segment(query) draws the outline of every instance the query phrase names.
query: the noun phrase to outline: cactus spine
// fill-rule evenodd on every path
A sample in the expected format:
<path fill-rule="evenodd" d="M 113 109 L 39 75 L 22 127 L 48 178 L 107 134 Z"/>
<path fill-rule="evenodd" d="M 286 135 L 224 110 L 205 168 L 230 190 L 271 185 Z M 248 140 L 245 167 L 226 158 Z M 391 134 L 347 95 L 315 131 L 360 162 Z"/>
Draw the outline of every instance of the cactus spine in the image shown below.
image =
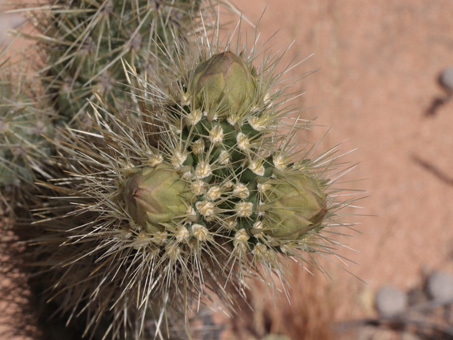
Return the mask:
<path fill-rule="evenodd" d="M 335 211 L 348 204 L 333 199 L 329 175 L 331 150 L 313 160 L 297 148 L 296 135 L 307 127 L 307 122 L 289 117 L 293 112 L 279 83 L 282 75 L 273 73 L 279 57 L 266 56 L 262 65 L 254 65 L 255 54 L 206 43 L 208 36 L 198 46 L 189 36 L 193 14 L 200 4 L 184 1 L 107 0 L 97 1 L 80 0 L 67 2 L 56 1 L 49 12 L 37 15 L 36 27 L 45 53 L 41 84 L 59 114 L 44 134 L 55 133 L 51 141 L 54 152 L 37 166 L 27 167 L 38 179 L 34 187 L 43 201 L 34 212 L 36 217 L 29 226 L 38 233 L 31 243 L 36 247 L 35 258 L 44 273 L 41 284 L 48 287 L 48 300 L 55 301 L 70 324 L 77 316 L 85 315 L 85 335 L 96 337 L 99 332 L 105 337 L 142 339 L 145 321 L 154 320 L 157 334 L 165 338 L 163 318 L 183 314 L 187 333 L 189 315 L 205 294 L 208 299 L 220 298 L 227 307 L 233 308 L 235 293 L 242 294 L 248 277 L 275 275 L 284 282 L 284 259 L 291 258 L 309 261 L 316 252 L 332 253 L 330 241 L 324 234 Z M 21 121 L 30 122 L 16 114 L 10 119 L 6 110 L 4 120 L 22 129 Z M 29 144 L 35 143 L 25 134 L 11 129 L 7 127 Z M 13 159 L 10 164 L 26 165 Z"/>
<path fill-rule="evenodd" d="M 164 50 L 170 51 L 176 43 L 181 44 L 191 32 L 200 6 L 200 1 L 174 0 L 155 1 L 143 0 L 73 0 L 69 1 L 55 0 L 49 10 L 35 12 L 33 23 L 38 34 L 30 36 L 37 41 L 41 50 L 43 65 L 40 71 L 45 89 L 54 103 L 60 118 L 66 122 L 72 122 L 87 109 L 88 99 L 93 100 L 96 93 L 100 94 L 120 111 L 128 101 L 124 97 L 126 80 L 122 67 L 122 60 L 134 66 L 139 74 L 157 72 L 164 61 Z M 149 61 L 151 55 L 157 55 L 161 58 L 151 58 L 158 63 L 152 65 Z"/>
<path fill-rule="evenodd" d="M 305 123 L 292 124 L 277 85 L 279 76 L 266 71 L 273 68 L 266 64 L 256 68 L 252 65 L 253 55 L 247 57 L 228 51 L 209 51 L 169 59 L 180 62 L 169 68 L 175 73 L 153 79 L 144 79 L 130 67 L 127 76 L 133 86 L 128 96 L 136 106 L 124 114 L 119 114 L 101 101 L 93 105 L 91 131 L 69 130 L 62 143 L 54 144 L 63 160 L 72 160 L 66 164 L 69 177 L 53 178 L 47 188 L 53 198 L 60 191 L 64 196 L 43 212 L 47 229 L 53 229 L 52 238 L 68 239 L 65 246 L 53 251 L 65 253 L 60 264 L 69 275 L 56 277 L 56 294 L 64 294 L 68 310 L 75 314 L 82 306 L 92 315 L 88 325 L 105 314 L 99 305 L 112 309 L 111 333 L 117 339 L 124 326 L 118 320 L 129 320 L 129 324 L 142 325 L 146 317 L 150 300 L 159 313 L 177 308 L 188 317 L 190 307 L 208 292 L 221 298 L 226 305 L 233 303 L 231 290 L 241 292 L 248 276 L 278 273 L 278 277 L 284 277 L 282 259 L 290 257 L 308 259 L 315 252 L 329 249 L 322 232 L 329 217 L 338 206 L 329 195 L 328 167 L 324 158 L 313 161 L 296 156 L 293 134 L 305 127 Z M 289 135 L 280 131 L 288 118 L 293 130 Z M 88 277 L 81 284 L 74 284 L 73 274 Z M 61 218 L 68 227 L 62 232 L 58 222 Z"/>
<path fill-rule="evenodd" d="M 52 110 L 47 109 L 45 101 L 39 98 L 40 94 L 35 91 L 36 83 L 24 74 L 12 67 L 4 65 L 0 70 L 0 190 L 0 199 L 4 204 L 0 203 L 7 212 L 14 215 L 13 211 L 16 204 L 23 208 L 24 197 L 32 198 L 30 194 L 33 189 L 33 183 L 35 179 L 35 174 L 42 172 L 40 165 L 41 159 L 50 157 L 51 151 L 51 145 L 44 136 L 52 136 L 54 115 Z"/>

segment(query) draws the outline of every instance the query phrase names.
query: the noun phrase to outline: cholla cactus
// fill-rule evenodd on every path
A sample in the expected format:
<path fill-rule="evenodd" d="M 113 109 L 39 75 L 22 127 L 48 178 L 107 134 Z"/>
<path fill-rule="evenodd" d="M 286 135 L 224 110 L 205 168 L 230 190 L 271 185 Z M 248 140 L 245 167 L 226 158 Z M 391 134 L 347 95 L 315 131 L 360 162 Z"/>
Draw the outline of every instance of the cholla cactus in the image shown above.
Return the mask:
<path fill-rule="evenodd" d="M 58 167 L 64 172 L 40 184 L 48 198 L 47 206 L 38 212 L 46 231 L 38 240 L 38 257 L 51 259 L 44 262 L 54 273 L 54 299 L 61 300 L 62 311 L 70 314 L 69 319 L 83 313 L 87 314 L 87 332 L 91 332 L 99 319 L 109 320 L 105 332 L 117 340 L 126 330 L 139 340 L 145 319 L 156 318 L 158 333 L 167 310 L 178 309 L 187 317 L 192 306 L 205 294 L 218 296 L 228 305 L 234 302 L 232 290 L 242 294 L 247 276 L 275 274 L 284 282 L 283 259 L 296 257 L 309 262 L 316 253 L 331 253 L 333 244 L 324 234 L 335 211 L 349 203 L 336 201 L 328 174 L 332 168 L 334 149 L 310 160 L 311 149 L 298 150 L 295 135 L 308 127 L 309 123 L 289 115 L 294 111 L 286 106 L 288 100 L 279 84 L 282 74 L 272 74 L 279 57 L 266 56 L 262 65 L 251 65 L 257 56 L 230 51 L 230 47 L 212 49 L 201 45 L 196 50 L 180 56 L 168 55 L 168 72 L 152 78 L 141 77 L 130 65 L 128 77 L 132 90 L 127 96 L 130 108 L 119 112 L 101 99 L 93 107 L 89 132 L 78 129 L 65 129 L 54 145 L 59 156 L 50 167 Z"/>
<path fill-rule="evenodd" d="M 164 55 L 171 55 L 172 45 L 183 44 L 193 31 L 201 9 L 204 16 L 209 17 L 211 2 L 179 0 L 160 1 L 138 0 L 102 0 L 98 1 L 80 0 L 54 0 L 42 7 L 22 1 L 13 1 L 10 5 L 20 9 L 30 17 L 35 30 L 28 34 L 26 26 L 19 30 L 20 35 L 33 39 L 36 43 L 27 54 L 33 56 L 32 65 L 39 70 L 39 76 L 21 73 L 17 76 L 12 76 L 18 72 L 4 65 L 0 81 L 0 179 L 2 200 L 11 202 L 10 190 L 27 192 L 31 188 L 22 188 L 24 183 L 32 183 L 42 170 L 39 160 L 49 157 L 50 149 L 43 135 L 50 139 L 55 123 L 75 123 L 71 126 L 87 127 L 84 123 L 84 112 L 88 105 L 87 99 L 94 99 L 94 94 L 98 93 L 110 101 L 110 105 L 121 111 L 129 105 L 124 84 L 126 80 L 122 67 L 121 59 L 133 65 L 138 73 L 156 72 L 165 64 Z M 31 66 L 23 60 L 18 68 Z M 25 200 L 14 200 L 14 204 L 24 204 Z"/>
<path fill-rule="evenodd" d="M 44 106 L 44 101 L 37 100 L 38 95 L 33 89 L 35 84 L 11 66 L 4 66 L 0 70 L 0 192 L 1 200 L 13 205 L 25 200 L 14 196 L 20 193 L 25 194 L 31 190 L 36 175 L 41 172 L 40 164 L 42 159 L 50 156 L 52 147 L 43 135 L 51 136 L 53 131 L 53 112 Z"/>
<path fill-rule="evenodd" d="M 163 50 L 171 51 L 173 44 L 183 42 L 193 29 L 201 1 L 175 0 L 101 0 L 97 1 L 85 0 L 54 0 L 53 5 L 35 12 L 27 12 L 33 18 L 32 22 L 37 32 L 26 36 L 35 39 L 44 63 L 40 72 L 46 91 L 54 102 L 57 111 L 66 122 L 74 121 L 77 114 L 82 114 L 88 105 L 87 99 L 93 100 L 96 92 L 108 99 L 116 108 L 121 109 L 126 105 L 124 95 L 126 81 L 121 63 L 122 59 L 135 66 L 138 73 L 155 72 L 165 60 Z M 151 54 L 161 58 L 153 58 L 158 64 L 149 63 Z"/>

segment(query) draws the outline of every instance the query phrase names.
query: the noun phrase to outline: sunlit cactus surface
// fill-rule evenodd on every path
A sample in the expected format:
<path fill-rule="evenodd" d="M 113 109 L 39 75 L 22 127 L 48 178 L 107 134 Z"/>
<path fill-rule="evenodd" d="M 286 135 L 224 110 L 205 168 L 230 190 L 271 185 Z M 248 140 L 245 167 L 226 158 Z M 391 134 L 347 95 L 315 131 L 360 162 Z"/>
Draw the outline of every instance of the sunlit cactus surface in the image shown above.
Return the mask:
<path fill-rule="evenodd" d="M 36 91 L 24 91 L 24 84 L 7 72 L 0 73 L 0 185 L 3 201 L 12 196 L 6 188 L 26 182 L 33 197 L 33 206 L 19 222 L 28 229 L 27 252 L 33 275 L 47 302 L 57 306 L 55 314 L 82 329 L 83 336 L 95 339 L 174 339 L 183 331 L 183 337 L 191 335 L 190 322 L 202 303 L 220 303 L 227 314 L 235 313 L 236 299 L 245 297 L 248 278 L 260 278 L 272 288 L 286 287 L 286 262 L 290 260 L 317 265 L 317 256 L 334 255 L 339 242 L 331 239 L 338 227 L 348 225 L 337 217 L 337 212 L 355 200 L 341 200 L 343 189 L 336 186 L 335 180 L 350 169 L 336 163 L 338 147 L 316 154 L 317 144 L 306 141 L 313 122 L 301 118 L 297 103 L 298 95 L 290 93 L 286 74 L 293 66 L 282 66 L 284 54 L 271 52 L 255 42 L 249 45 L 231 37 L 223 43 L 217 34 L 212 37 L 205 19 L 212 3 L 184 1 L 107 0 L 81 1 L 58 1 L 43 10 L 28 12 L 38 33 L 22 34 L 38 41 L 43 64 L 38 66 Z M 15 201 L 12 211 L 27 205 L 27 195 Z M 178 331 L 170 324 L 178 318 L 182 321 Z"/>

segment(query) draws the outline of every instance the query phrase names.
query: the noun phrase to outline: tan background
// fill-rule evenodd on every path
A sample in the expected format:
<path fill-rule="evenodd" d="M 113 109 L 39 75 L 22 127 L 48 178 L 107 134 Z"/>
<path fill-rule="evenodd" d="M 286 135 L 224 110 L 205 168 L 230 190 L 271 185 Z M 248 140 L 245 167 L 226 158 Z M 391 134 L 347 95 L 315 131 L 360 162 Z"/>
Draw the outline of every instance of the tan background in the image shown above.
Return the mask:
<path fill-rule="evenodd" d="M 342 241 L 359 252 L 343 251 L 344 255 L 358 263 L 347 269 L 368 283 L 364 285 L 350 275 L 334 270 L 331 284 L 344 298 L 336 313 L 340 319 L 371 314 L 371 299 L 374 291 L 385 284 L 391 284 L 405 290 L 421 284 L 424 273 L 441 270 L 453 273 L 451 257 L 453 246 L 453 100 L 438 108 L 434 116 L 425 113 L 435 99 L 445 94 L 437 82 L 437 77 L 444 68 L 453 66 L 453 2 L 448 0 L 380 0 L 322 0 L 251 0 L 234 2 L 255 23 L 264 11 L 260 27 L 263 42 L 278 30 L 274 45 L 275 50 L 285 48 L 295 40 L 288 57 L 301 53 L 301 57 L 315 54 L 300 66 L 298 72 L 321 69 L 300 83 L 300 89 L 306 91 L 300 105 L 313 108 L 304 113 L 309 117 L 319 116 L 318 123 L 332 128 L 322 145 L 323 150 L 345 140 L 342 150 L 359 148 L 345 159 L 353 163 L 360 162 L 359 166 L 346 176 L 346 180 L 364 179 L 344 186 L 366 190 L 369 197 L 358 203 L 365 209 L 355 212 L 374 216 L 352 219 L 362 224 L 356 228 L 359 232 Z M 313 133 L 313 138 L 320 138 L 327 128 L 320 128 Z"/>
<path fill-rule="evenodd" d="M 319 71 L 300 82 L 300 90 L 307 91 L 300 103 L 304 108 L 313 107 L 305 113 L 306 117 L 319 117 L 317 122 L 325 126 L 315 130 L 310 138 L 319 139 L 331 125 L 331 130 L 321 146 L 324 150 L 344 140 L 342 150 L 358 149 L 345 159 L 360 165 L 344 179 L 359 182 L 345 183 L 345 187 L 365 190 L 370 196 L 359 203 L 365 209 L 355 212 L 373 216 L 351 218 L 355 222 L 360 222 L 359 232 L 342 241 L 359 252 L 344 250 L 343 254 L 359 264 L 350 266 L 349 270 L 368 283 L 364 284 L 352 276 L 340 270 L 332 269 L 333 280 L 327 282 L 343 296 L 342 304 L 335 306 L 337 319 L 361 316 L 371 313 L 369 296 L 383 284 L 392 284 L 403 289 L 414 287 L 422 282 L 422 270 L 440 269 L 453 273 L 451 257 L 453 248 L 453 101 L 441 106 L 433 116 L 427 116 L 426 111 L 433 101 L 444 93 L 435 80 L 444 67 L 453 67 L 453 2 L 449 0 L 340 0 L 256 0 L 238 1 L 234 3 L 255 23 L 264 12 L 260 27 L 263 41 L 279 30 L 272 47 L 276 50 L 285 48 L 295 40 L 294 45 L 287 55 L 288 61 L 299 52 L 301 58 L 316 54 L 298 68 L 297 72 Z M 2 16 L 0 22 L 1 32 L 9 19 Z"/>
<path fill-rule="evenodd" d="M 362 213 L 377 216 L 360 218 L 362 225 L 357 228 L 363 235 L 357 234 L 346 243 L 362 253 L 348 255 L 361 264 L 350 269 L 374 288 L 385 282 L 391 282 L 404 288 L 417 283 L 422 266 L 437 268 L 449 264 L 448 258 L 453 248 L 453 106 L 453 101 L 441 106 L 433 116 L 427 116 L 426 111 L 434 99 L 444 93 L 435 80 L 444 67 L 453 67 L 453 21 L 450 16 L 453 11 L 453 1 L 366 1 L 251 0 L 246 3 L 237 1 L 238 5 L 252 21 L 256 22 L 266 8 L 260 27 L 264 40 L 279 29 L 274 46 L 276 50 L 287 46 L 295 39 L 295 44 L 289 54 L 299 52 L 304 56 L 316 53 L 298 69 L 308 71 L 319 68 L 318 72 L 301 81 L 301 90 L 305 90 L 303 107 L 317 106 L 306 112 L 309 117 L 319 116 L 318 123 L 332 127 L 324 147 L 332 146 L 346 139 L 343 150 L 359 147 L 348 159 L 353 162 L 360 162 L 358 168 L 348 175 L 348 179 L 364 179 L 359 183 L 353 183 L 353 187 L 365 189 L 371 195 L 360 204 L 365 207 Z M 429 163 L 433 169 L 422 166 L 421 161 Z"/>

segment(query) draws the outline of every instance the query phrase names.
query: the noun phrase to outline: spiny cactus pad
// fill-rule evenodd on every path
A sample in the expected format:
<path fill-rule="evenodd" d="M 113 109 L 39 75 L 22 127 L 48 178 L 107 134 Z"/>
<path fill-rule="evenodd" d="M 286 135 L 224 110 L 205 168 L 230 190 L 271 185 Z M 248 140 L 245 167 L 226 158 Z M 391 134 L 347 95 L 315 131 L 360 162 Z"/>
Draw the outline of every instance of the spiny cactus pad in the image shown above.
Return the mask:
<path fill-rule="evenodd" d="M 130 100 L 130 108 L 120 113 L 99 98 L 90 115 L 90 130 L 64 129 L 54 143 L 59 155 L 48 167 L 57 165 L 63 172 L 41 183 L 43 195 L 48 197 L 48 205 L 39 212 L 47 234 L 40 238 L 39 254 L 48 253 L 61 260 L 48 263 L 54 274 L 55 299 L 64 298 L 64 311 L 73 315 L 86 310 L 88 317 L 87 330 L 93 329 L 96 319 L 107 317 L 112 322 L 107 332 L 117 339 L 125 328 L 140 334 L 145 319 L 149 317 L 149 306 L 158 311 L 153 317 L 159 319 L 167 309 L 177 308 L 187 316 L 192 306 L 205 294 L 219 296 L 227 305 L 233 303 L 232 290 L 241 293 L 249 275 L 266 275 L 262 270 L 275 273 L 284 281 L 283 258 L 300 258 L 307 262 L 318 251 L 331 253 L 331 245 L 322 232 L 334 211 L 345 205 L 331 197 L 329 173 L 331 151 L 312 160 L 296 149 L 295 134 L 306 128 L 307 122 L 291 117 L 286 98 L 278 87 L 280 76 L 270 73 L 272 58 L 256 69 L 252 64 L 253 56 L 239 55 L 227 50 L 216 53 L 198 48 L 198 57 L 168 58 L 175 63 L 167 77 L 143 78 L 130 68 L 128 77 L 135 88 L 124 97 Z"/>
<path fill-rule="evenodd" d="M 166 55 L 163 51 L 169 52 L 175 45 L 186 40 L 196 20 L 201 1 L 175 0 L 154 1 L 144 0 L 71 0 L 54 0 L 51 7 L 34 12 L 32 21 L 38 34 L 31 34 L 30 37 L 38 42 L 39 54 L 43 56 L 43 64 L 40 72 L 46 91 L 54 102 L 61 119 L 67 122 L 74 121 L 77 114 L 81 114 L 88 106 L 88 99 L 92 100 L 97 92 L 109 100 L 116 109 L 123 110 L 128 98 L 124 98 L 126 78 L 122 69 L 122 59 L 134 66 L 140 74 L 157 72 L 161 65 L 150 63 L 152 55 L 158 55 L 160 59 L 159 63 L 164 63 Z"/>
<path fill-rule="evenodd" d="M 0 187 L 11 186 L 19 187 L 24 184 L 31 184 L 34 179 L 34 171 L 39 171 L 40 160 L 44 157 L 49 157 L 51 147 L 43 135 L 51 136 L 53 129 L 53 112 L 45 109 L 36 99 L 37 94 L 33 90 L 34 85 L 21 74 L 5 66 L 0 72 Z M 36 167 L 38 170 L 31 169 Z"/>

